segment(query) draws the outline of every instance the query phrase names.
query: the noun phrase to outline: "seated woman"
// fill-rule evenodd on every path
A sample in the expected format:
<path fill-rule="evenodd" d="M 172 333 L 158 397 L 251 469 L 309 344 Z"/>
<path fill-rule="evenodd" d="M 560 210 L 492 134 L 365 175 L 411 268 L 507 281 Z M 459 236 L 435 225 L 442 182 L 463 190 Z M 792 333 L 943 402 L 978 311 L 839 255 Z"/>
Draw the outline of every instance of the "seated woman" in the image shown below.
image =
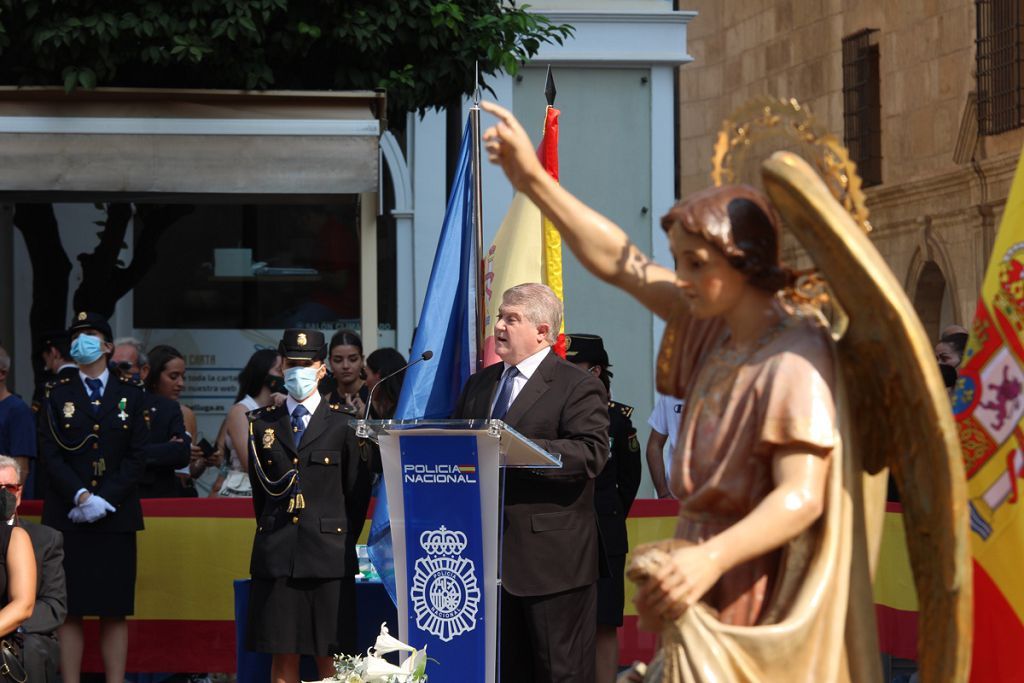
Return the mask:
<path fill-rule="evenodd" d="M 7 641 L 31 617 L 35 604 L 37 585 L 37 566 L 31 540 L 24 528 L 8 523 L 1 523 L 0 528 L 0 640 Z M 7 464 L 4 468 L 4 483 L 0 484 L 0 519 L 9 520 L 16 514 L 17 498 L 14 492 L 22 487 L 15 467 Z M 7 456 L 3 456 L 8 463 L 15 464 Z M 6 663 L 4 659 L 0 659 L 0 667 Z M 0 680 L 15 680 L 1 677 Z"/>
<path fill-rule="evenodd" d="M 645 681 L 827 681 L 844 679 L 843 626 L 847 597 L 841 558 L 823 569 L 832 588 L 776 632 L 749 627 L 775 623 L 793 614 L 794 595 L 808 571 L 809 547 L 840 547 L 816 523 L 826 505 L 826 484 L 836 492 L 841 453 L 833 394 L 835 378 L 831 339 L 816 317 L 787 305 L 777 294 L 790 280 L 779 261 L 779 223 L 774 209 L 763 194 L 747 186 L 711 188 L 678 203 L 662 220 L 676 263 L 675 272 L 650 261 L 617 225 L 580 202 L 545 173 L 522 126 L 503 108 L 485 103 L 483 107 L 500 119 L 484 136 L 491 161 L 499 163 L 516 189 L 527 194 L 554 223 L 566 244 L 592 274 L 630 293 L 667 324 L 657 368 L 659 391 L 687 399 L 671 474 L 671 490 L 681 501 L 675 541 L 638 551 L 647 561 L 639 565 L 636 604 L 642 626 L 662 633 L 662 648 Z"/>

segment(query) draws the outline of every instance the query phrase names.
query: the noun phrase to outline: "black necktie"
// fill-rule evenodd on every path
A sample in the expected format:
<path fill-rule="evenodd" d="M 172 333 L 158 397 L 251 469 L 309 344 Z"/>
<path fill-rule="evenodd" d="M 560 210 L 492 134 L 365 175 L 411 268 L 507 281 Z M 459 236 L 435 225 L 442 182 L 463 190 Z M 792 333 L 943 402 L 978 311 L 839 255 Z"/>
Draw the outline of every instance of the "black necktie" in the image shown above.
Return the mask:
<path fill-rule="evenodd" d="M 99 409 L 101 401 L 103 384 L 101 380 L 97 378 L 86 378 L 85 382 L 88 388 L 89 396 L 93 413 L 97 413 Z"/>
<path fill-rule="evenodd" d="M 293 430 L 293 435 L 295 447 L 298 448 L 301 439 L 306 427 L 303 418 L 310 413 L 303 405 L 298 404 L 291 414 L 291 423 Z"/>
<path fill-rule="evenodd" d="M 519 374 L 518 369 L 514 366 L 510 366 L 504 373 L 497 397 L 494 404 L 491 415 L 491 419 L 504 419 L 510 407 L 512 400 L 513 381 Z"/>

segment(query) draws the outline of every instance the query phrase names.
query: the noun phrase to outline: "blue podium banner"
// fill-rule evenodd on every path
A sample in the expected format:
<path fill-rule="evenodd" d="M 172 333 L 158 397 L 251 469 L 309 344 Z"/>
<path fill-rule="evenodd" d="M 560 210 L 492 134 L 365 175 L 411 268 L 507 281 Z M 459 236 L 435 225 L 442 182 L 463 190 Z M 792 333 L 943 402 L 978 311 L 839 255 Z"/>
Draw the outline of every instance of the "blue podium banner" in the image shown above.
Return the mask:
<path fill-rule="evenodd" d="M 484 592 L 484 565 L 479 462 L 476 436 L 441 435 L 430 438 L 400 438 L 401 477 L 405 525 L 405 567 L 408 590 L 408 643 L 418 648 L 427 645 L 427 655 L 438 663 L 429 667 L 430 683 L 460 683 L 488 680 L 486 660 L 487 638 Z"/>

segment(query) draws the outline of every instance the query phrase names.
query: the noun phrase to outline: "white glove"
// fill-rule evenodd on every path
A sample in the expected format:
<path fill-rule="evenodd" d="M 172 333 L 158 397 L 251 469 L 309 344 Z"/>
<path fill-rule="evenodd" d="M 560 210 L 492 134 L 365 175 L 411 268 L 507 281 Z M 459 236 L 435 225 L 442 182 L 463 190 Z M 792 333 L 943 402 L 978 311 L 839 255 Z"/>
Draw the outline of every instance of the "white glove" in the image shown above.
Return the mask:
<path fill-rule="evenodd" d="M 91 494 L 84 503 L 79 504 L 78 507 L 82 512 L 85 522 L 92 523 L 106 516 L 107 512 L 114 512 L 115 508 L 103 498 L 95 494 Z"/>
<path fill-rule="evenodd" d="M 79 507 L 73 507 L 69 513 L 68 516 L 71 521 L 75 523 L 84 523 L 86 520 L 85 515 Z"/>

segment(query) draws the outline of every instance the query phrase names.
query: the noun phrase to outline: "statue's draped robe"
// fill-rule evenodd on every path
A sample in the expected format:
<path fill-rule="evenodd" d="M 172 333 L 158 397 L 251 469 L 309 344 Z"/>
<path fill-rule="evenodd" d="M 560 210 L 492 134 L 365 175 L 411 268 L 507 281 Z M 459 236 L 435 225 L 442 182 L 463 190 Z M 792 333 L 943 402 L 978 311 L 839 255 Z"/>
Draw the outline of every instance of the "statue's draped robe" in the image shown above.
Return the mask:
<path fill-rule="evenodd" d="M 676 539 L 697 543 L 719 533 L 749 513 L 772 489 L 771 459 L 774 449 L 788 445 L 830 461 L 824 512 L 817 522 L 784 547 L 726 572 L 700 603 L 662 630 L 662 646 L 645 680 L 672 683 L 706 681 L 710 683 L 860 681 L 869 678 L 858 663 L 874 643 L 873 609 L 864 529 L 861 484 L 862 469 L 854 454 L 844 451 L 841 427 L 845 420 L 832 340 L 815 314 L 797 312 L 767 332 L 751 349 L 729 349 L 727 331 L 721 320 L 692 320 L 682 300 L 668 321 L 658 364 L 659 390 L 687 399 L 672 469 L 672 488 L 681 501 Z"/>

